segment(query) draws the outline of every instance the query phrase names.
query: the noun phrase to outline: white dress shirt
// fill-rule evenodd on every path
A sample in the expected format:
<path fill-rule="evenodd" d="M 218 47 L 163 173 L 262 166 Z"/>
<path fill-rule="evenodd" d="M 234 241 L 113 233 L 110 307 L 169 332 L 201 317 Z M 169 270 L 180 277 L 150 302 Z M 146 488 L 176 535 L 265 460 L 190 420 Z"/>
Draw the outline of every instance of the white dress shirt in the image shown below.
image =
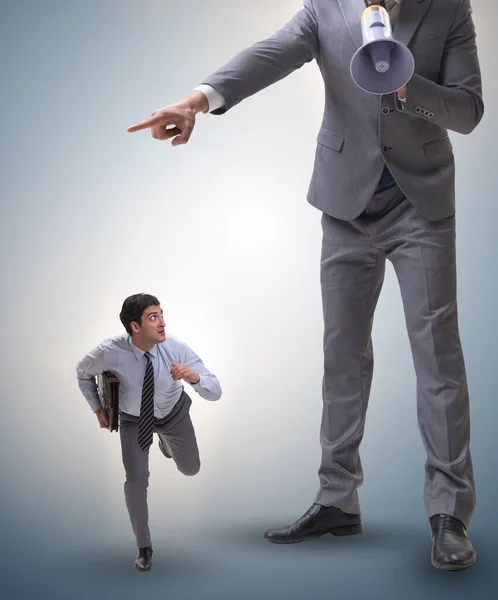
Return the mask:
<path fill-rule="evenodd" d="M 140 416 L 141 396 L 146 365 L 145 352 L 136 346 L 127 333 L 105 340 L 87 354 L 77 365 L 76 369 L 79 387 L 94 412 L 101 407 L 95 377 L 105 371 L 113 373 L 119 379 L 119 403 L 121 411 L 136 416 Z M 172 363 L 188 365 L 201 379 L 197 384 L 189 384 L 206 400 L 218 400 L 221 396 L 221 387 L 215 375 L 206 368 L 199 356 L 184 343 L 169 334 L 165 341 L 155 345 L 150 351 L 154 373 L 154 417 L 163 418 L 170 412 L 180 397 L 183 390 L 182 380 L 176 381 L 170 375 Z"/>

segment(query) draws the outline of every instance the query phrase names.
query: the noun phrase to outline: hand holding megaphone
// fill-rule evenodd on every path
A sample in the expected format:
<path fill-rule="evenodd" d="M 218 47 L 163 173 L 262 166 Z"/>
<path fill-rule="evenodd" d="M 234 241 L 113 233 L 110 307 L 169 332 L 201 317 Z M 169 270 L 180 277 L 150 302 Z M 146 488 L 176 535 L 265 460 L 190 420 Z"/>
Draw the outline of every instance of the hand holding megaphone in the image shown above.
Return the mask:
<path fill-rule="evenodd" d="M 361 23 L 363 44 L 353 56 L 350 67 L 351 76 L 358 87 L 369 93 L 380 95 L 394 92 L 406 85 L 413 75 L 415 64 L 414 58 L 410 50 L 404 45 L 392 37 L 392 30 L 389 16 L 385 8 L 378 5 L 370 5 L 362 14 Z"/>

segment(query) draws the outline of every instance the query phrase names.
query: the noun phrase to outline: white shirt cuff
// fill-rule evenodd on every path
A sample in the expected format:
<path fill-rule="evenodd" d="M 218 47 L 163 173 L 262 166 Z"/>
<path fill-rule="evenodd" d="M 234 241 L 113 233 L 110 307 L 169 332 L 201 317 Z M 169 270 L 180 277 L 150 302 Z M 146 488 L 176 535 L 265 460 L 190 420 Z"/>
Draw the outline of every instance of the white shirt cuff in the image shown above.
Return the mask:
<path fill-rule="evenodd" d="M 224 106 L 225 104 L 225 100 L 222 94 L 221 94 L 211 86 L 206 84 L 202 84 L 193 89 L 196 91 L 199 91 L 205 95 L 208 101 L 209 108 L 209 112 L 213 111 Z"/>
<path fill-rule="evenodd" d="M 405 110 L 406 102 L 406 96 L 405 98 L 401 98 L 396 92 L 395 94 L 396 99 L 397 103 L 397 106 L 400 111 L 404 111 Z"/>

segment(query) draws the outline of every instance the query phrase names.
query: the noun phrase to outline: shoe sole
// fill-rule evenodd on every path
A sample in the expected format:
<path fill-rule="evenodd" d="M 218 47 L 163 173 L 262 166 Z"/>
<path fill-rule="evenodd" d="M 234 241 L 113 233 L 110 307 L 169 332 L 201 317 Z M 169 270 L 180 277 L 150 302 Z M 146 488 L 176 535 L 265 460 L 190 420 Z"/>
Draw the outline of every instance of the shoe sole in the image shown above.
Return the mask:
<path fill-rule="evenodd" d="M 347 526 L 339 528 L 329 531 L 297 540 L 278 540 L 272 539 L 265 537 L 264 539 L 269 542 L 277 544 L 290 544 L 303 542 L 318 538 L 328 534 L 340 537 L 346 536 L 357 535 L 362 533 L 362 524 L 358 524 L 353 526 Z"/>

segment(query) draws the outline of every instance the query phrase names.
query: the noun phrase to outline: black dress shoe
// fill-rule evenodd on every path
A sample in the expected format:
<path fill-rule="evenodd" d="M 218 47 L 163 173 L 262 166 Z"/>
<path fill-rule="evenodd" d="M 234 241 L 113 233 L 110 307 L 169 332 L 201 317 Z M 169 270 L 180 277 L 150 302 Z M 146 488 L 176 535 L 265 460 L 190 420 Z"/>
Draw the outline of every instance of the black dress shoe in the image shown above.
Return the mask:
<path fill-rule="evenodd" d="M 446 570 L 462 570 L 472 565 L 476 560 L 477 556 L 476 552 L 467 536 L 465 528 L 462 522 L 452 516 L 445 514 L 440 514 L 430 517 L 430 525 L 433 542 L 432 553 L 431 557 L 433 566 L 439 569 Z"/>
<path fill-rule="evenodd" d="M 134 562 L 135 568 L 139 571 L 147 571 L 151 569 L 152 563 L 151 559 L 153 551 L 151 547 L 144 547 L 139 549 L 137 557 Z"/>
<path fill-rule="evenodd" d="M 273 543 L 284 544 L 301 542 L 322 536 L 326 534 L 330 534 L 338 536 L 345 536 L 359 534 L 362 532 L 361 518 L 359 514 L 348 514 L 333 506 L 325 507 L 319 504 L 313 504 L 309 510 L 293 524 L 289 526 L 266 531 L 264 535 L 265 539 Z"/>

